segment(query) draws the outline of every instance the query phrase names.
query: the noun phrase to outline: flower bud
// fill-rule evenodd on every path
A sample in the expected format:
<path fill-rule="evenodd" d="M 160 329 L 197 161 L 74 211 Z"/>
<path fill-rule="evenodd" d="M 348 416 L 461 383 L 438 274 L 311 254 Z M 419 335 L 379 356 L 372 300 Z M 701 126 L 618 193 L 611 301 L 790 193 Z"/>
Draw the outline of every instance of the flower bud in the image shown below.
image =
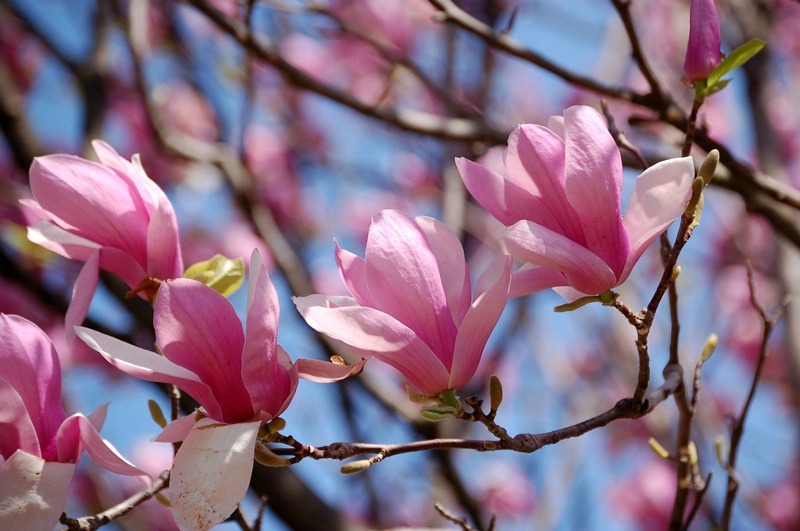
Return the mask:
<path fill-rule="evenodd" d="M 716 437 L 715 442 L 715 446 L 716 456 L 718 461 L 721 466 L 725 466 L 725 458 L 724 454 L 725 446 L 725 437 L 721 434 Z"/>
<path fill-rule="evenodd" d="M 690 11 L 690 30 L 687 51 L 684 66 L 684 77 L 690 82 L 705 81 L 721 60 L 720 43 L 720 30 L 718 14 L 713 0 L 691 0 Z"/>
<path fill-rule="evenodd" d="M 369 460 L 359 460 L 351 462 L 344 464 L 340 469 L 341 474 L 349 474 L 358 473 L 363 471 L 370 467 L 373 463 Z"/>
<path fill-rule="evenodd" d="M 278 467 L 289 466 L 291 463 L 287 460 L 274 453 L 267 447 L 260 443 L 256 444 L 254 457 L 257 462 L 265 466 L 272 467 Z"/>
<path fill-rule="evenodd" d="M 503 390 L 502 385 L 498 377 L 493 374 L 490 378 L 490 401 L 491 411 L 494 412 L 498 409 L 502 401 L 503 397 Z"/>
<path fill-rule="evenodd" d="M 716 348 L 718 344 L 718 336 L 715 334 L 711 334 L 708 338 L 703 348 L 700 358 L 701 362 L 705 362 L 709 358 Z"/>
<path fill-rule="evenodd" d="M 718 150 L 714 149 L 708 153 L 698 172 L 698 177 L 702 178 L 705 186 L 709 184 L 715 173 L 720 157 Z"/>
<path fill-rule="evenodd" d="M 670 455 L 667 449 L 662 446 L 656 439 L 651 437 L 648 441 L 648 443 L 652 450 L 660 457 L 664 459 L 669 459 Z"/>

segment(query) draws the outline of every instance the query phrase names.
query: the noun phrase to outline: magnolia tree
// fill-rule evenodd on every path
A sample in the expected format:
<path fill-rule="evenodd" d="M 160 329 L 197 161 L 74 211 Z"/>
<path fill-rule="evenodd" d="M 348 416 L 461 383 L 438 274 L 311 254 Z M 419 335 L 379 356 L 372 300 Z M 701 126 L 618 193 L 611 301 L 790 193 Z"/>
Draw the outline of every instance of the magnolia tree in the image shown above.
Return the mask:
<path fill-rule="evenodd" d="M 66 2 L 4 2 L 0 7 L 0 163 L 3 169 L 0 324 L 0 528 L 246 529 L 616 529 L 757 528 L 796 529 L 800 524 L 800 324 L 788 296 L 799 289 L 800 209 L 800 4 L 786 0 L 531 2 L 423 0 L 227 0 Z"/>

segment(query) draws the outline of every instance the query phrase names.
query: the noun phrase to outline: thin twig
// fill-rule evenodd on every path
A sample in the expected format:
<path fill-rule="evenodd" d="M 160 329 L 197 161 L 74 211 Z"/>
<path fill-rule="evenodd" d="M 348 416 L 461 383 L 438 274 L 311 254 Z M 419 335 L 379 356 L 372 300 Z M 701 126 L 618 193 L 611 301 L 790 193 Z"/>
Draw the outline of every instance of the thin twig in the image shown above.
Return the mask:
<path fill-rule="evenodd" d="M 785 298 L 778 310 L 771 317 L 757 298 L 752 266 L 748 261 L 747 268 L 748 280 L 751 302 L 758 312 L 763 322 L 763 329 L 759 356 L 749 391 L 746 399 L 739 414 L 733 421 L 731 428 L 730 448 L 727 462 L 725 466 L 728 476 L 727 488 L 720 528 L 724 530 L 730 529 L 734 502 L 738 492 L 739 484 L 735 473 L 736 461 L 740 444 L 744 431 L 744 423 L 755 395 L 768 354 L 767 345 L 770 336 L 775 326 L 783 315 L 789 302 L 789 298 Z"/>
<path fill-rule="evenodd" d="M 151 498 L 169 485 L 170 471 L 166 470 L 155 480 L 152 486 L 137 493 L 120 503 L 100 513 L 90 516 L 86 516 L 76 519 L 70 519 L 63 513 L 59 521 L 66 526 L 71 531 L 93 531 L 126 514 L 145 501 Z"/>

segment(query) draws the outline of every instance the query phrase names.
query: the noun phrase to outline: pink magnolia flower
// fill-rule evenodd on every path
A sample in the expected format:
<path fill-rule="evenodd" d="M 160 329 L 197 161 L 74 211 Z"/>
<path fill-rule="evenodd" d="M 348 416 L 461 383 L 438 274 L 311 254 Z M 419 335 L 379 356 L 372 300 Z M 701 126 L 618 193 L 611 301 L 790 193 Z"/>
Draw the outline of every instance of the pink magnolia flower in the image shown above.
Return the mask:
<path fill-rule="evenodd" d="M 293 364 L 287 353 L 276 343 L 279 309 L 277 295 L 259 254 L 255 252 L 251 256 L 245 333 L 232 305 L 219 293 L 196 281 L 185 279 L 168 280 L 161 284 L 155 304 L 154 321 L 157 344 L 163 356 L 82 327 L 75 328 L 78 336 L 120 370 L 143 380 L 176 384 L 201 404 L 200 415 L 191 415 L 171 422 L 155 440 L 165 442 L 184 441 L 175 457 L 170 482 L 171 503 L 177 524 L 183 529 L 207 529 L 228 517 L 246 494 L 253 465 L 254 451 L 259 428 L 285 411 L 294 395 L 300 377 L 316 381 L 336 381 L 361 372 L 363 363 L 347 366 L 314 360 L 299 360 Z"/>
<path fill-rule="evenodd" d="M 72 334 L 73 326 L 81 323 L 85 317 L 98 282 L 100 269 L 114 273 L 134 289 L 152 299 L 157 284 L 151 284 L 149 279 L 166 279 L 180 277 L 183 269 L 175 213 L 165 194 L 145 173 L 137 156 L 129 163 L 103 142 L 94 140 L 93 145 L 101 162 L 88 161 L 74 156 L 58 154 L 35 158 L 30 171 L 30 184 L 34 199 L 21 201 L 40 221 L 27 230 L 30 240 L 64 257 L 86 262 L 77 279 L 66 321 L 68 334 Z"/>
<path fill-rule="evenodd" d="M 506 304 L 511 274 L 511 257 L 499 257 L 478 280 L 473 299 L 469 272 L 460 242 L 442 222 L 426 217 L 410 218 L 398 211 L 384 210 L 373 218 L 369 231 L 365 260 L 336 246 L 335 255 L 342 278 L 352 297 L 315 295 L 293 299 L 297 308 L 312 328 L 352 347 L 366 356 L 373 356 L 399 370 L 418 393 L 433 397 L 442 392 L 464 386 L 475 373 L 485 345 Z"/>
<path fill-rule="evenodd" d="M 721 59 L 720 42 L 720 31 L 719 20 L 714 0 L 691 0 L 690 9 L 690 29 L 687 52 L 684 64 L 684 75 L 687 80 L 693 83 L 697 81 L 706 80 L 719 63 Z"/>
<path fill-rule="evenodd" d="M 57 523 L 66 503 L 67 492 L 81 454 L 85 450 L 94 461 L 107 469 L 120 474 L 147 477 L 145 473 L 125 460 L 97 433 L 105 419 L 107 405 L 102 406 L 88 417 L 76 413 L 68 418 L 61 404 L 61 369 L 55 348 L 45 333 L 33 323 L 19 316 L 0 314 L 0 400 L 0 529 L 52 529 Z"/>
<path fill-rule="evenodd" d="M 506 177 L 464 158 L 457 159 L 456 163 L 466 187 L 477 201 L 508 228 L 504 236 L 507 252 L 529 263 L 514 274 L 510 296 L 519 296 L 554 287 L 567 298 L 604 293 L 625 281 L 646 247 L 682 213 L 689 198 L 694 172 L 691 158 L 670 159 L 652 166 L 638 177 L 624 217 L 621 213 L 620 199 L 623 174 L 620 154 L 602 116 L 595 109 L 585 106 L 574 106 L 565 110 L 563 117 L 551 118 L 549 128 L 537 125 L 521 125 L 511 134 L 505 156 Z"/>

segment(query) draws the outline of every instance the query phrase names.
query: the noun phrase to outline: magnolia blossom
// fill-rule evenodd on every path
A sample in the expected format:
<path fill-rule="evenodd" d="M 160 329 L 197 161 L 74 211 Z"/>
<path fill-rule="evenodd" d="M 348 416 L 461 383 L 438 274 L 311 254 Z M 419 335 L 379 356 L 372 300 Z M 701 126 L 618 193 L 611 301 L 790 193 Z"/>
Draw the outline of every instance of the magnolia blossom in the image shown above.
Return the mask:
<path fill-rule="evenodd" d="M 175 458 L 170 481 L 171 503 L 177 524 L 183 529 L 207 529 L 228 517 L 246 494 L 253 466 L 254 450 L 259 428 L 285 410 L 293 397 L 300 377 L 316 381 L 336 381 L 361 371 L 363 363 L 347 366 L 312 360 L 301 360 L 293 364 L 287 353 L 276 343 L 279 309 L 277 295 L 259 254 L 255 251 L 251 258 L 247 302 L 246 335 L 232 305 L 216 291 L 194 280 L 180 279 L 165 281 L 160 287 L 154 308 L 154 322 L 157 344 L 163 355 L 144 350 L 86 328 L 75 328 L 78 336 L 120 370 L 144 380 L 174 384 L 192 396 L 201 406 L 199 414 L 187 416 L 170 423 L 155 440 L 165 442 L 184 441 Z"/>
<path fill-rule="evenodd" d="M 40 221 L 28 229 L 29 239 L 66 258 L 86 261 L 74 288 L 72 301 L 66 317 L 67 333 L 71 336 L 74 325 L 81 323 L 85 317 L 98 282 L 100 269 L 114 273 L 134 289 L 144 289 L 145 295 L 152 298 L 154 291 L 148 291 L 148 278 L 165 279 L 181 277 L 183 267 L 178 240 L 178 228 L 175 214 L 166 194 L 145 174 L 137 155 L 129 163 L 104 142 L 94 140 L 93 145 L 101 162 L 95 162 L 68 155 L 58 154 L 35 158 L 30 171 L 30 185 L 34 200 L 21 201 Z"/>
<path fill-rule="evenodd" d="M 559 288 L 560 293 L 569 299 L 603 293 L 625 281 L 646 247 L 682 213 L 690 195 L 694 173 L 692 160 L 688 157 L 663 161 L 649 168 L 638 177 L 624 217 L 621 213 L 620 198 L 623 174 L 620 154 L 602 116 L 589 106 L 575 106 L 565 110 L 563 117 L 552 117 L 548 128 L 537 125 L 521 125 L 511 134 L 505 156 L 506 176 L 502 176 L 464 158 L 457 159 L 456 163 L 466 187 L 477 201 L 496 218 L 509 227 L 503 238 L 507 251 L 528 263 L 514 274 L 510 295 L 518 296 L 549 288 Z"/>
<path fill-rule="evenodd" d="M 691 0 L 690 7 L 690 30 L 687 51 L 684 66 L 684 77 L 692 83 L 702 80 L 706 80 L 721 61 L 720 40 L 720 31 L 719 20 L 714 0 Z"/>
<path fill-rule="evenodd" d="M 369 231 L 365 260 L 336 246 L 335 255 L 341 276 L 352 297 L 314 295 L 294 299 L 297 308 L 311 327 L 354 348 L 365 356 L 373 356 L 399 370 L 418 393 L 433 397 L 442 392 L 464 386 L 475 373 L 485 345 L 506 304 L 511 275 L 511 259 L 500 256 L 478 280 L 473 299 L 469 272 L 460 242 L 444 224 L 432 218 L 420 217 L 413 220 L 398 211 L 384 210 L 373 218 Z"/>
<path fill-rule="evenodd" d="M 0 529 L 52 529 L 57 523 L 66 503 L 67 492 L 79 459 L 84 450 L 101 466 L 120 474 L 147 477 L 145 473 L 125 460 L 97 433 L 106 418 L 106 404 L 87 417 L 77 413 L 68 418 L 61 404 L 61 369 L 55 348 L 46 334 L 33 323 L 19 316 L 0 314 L 0 458 Z"/>

